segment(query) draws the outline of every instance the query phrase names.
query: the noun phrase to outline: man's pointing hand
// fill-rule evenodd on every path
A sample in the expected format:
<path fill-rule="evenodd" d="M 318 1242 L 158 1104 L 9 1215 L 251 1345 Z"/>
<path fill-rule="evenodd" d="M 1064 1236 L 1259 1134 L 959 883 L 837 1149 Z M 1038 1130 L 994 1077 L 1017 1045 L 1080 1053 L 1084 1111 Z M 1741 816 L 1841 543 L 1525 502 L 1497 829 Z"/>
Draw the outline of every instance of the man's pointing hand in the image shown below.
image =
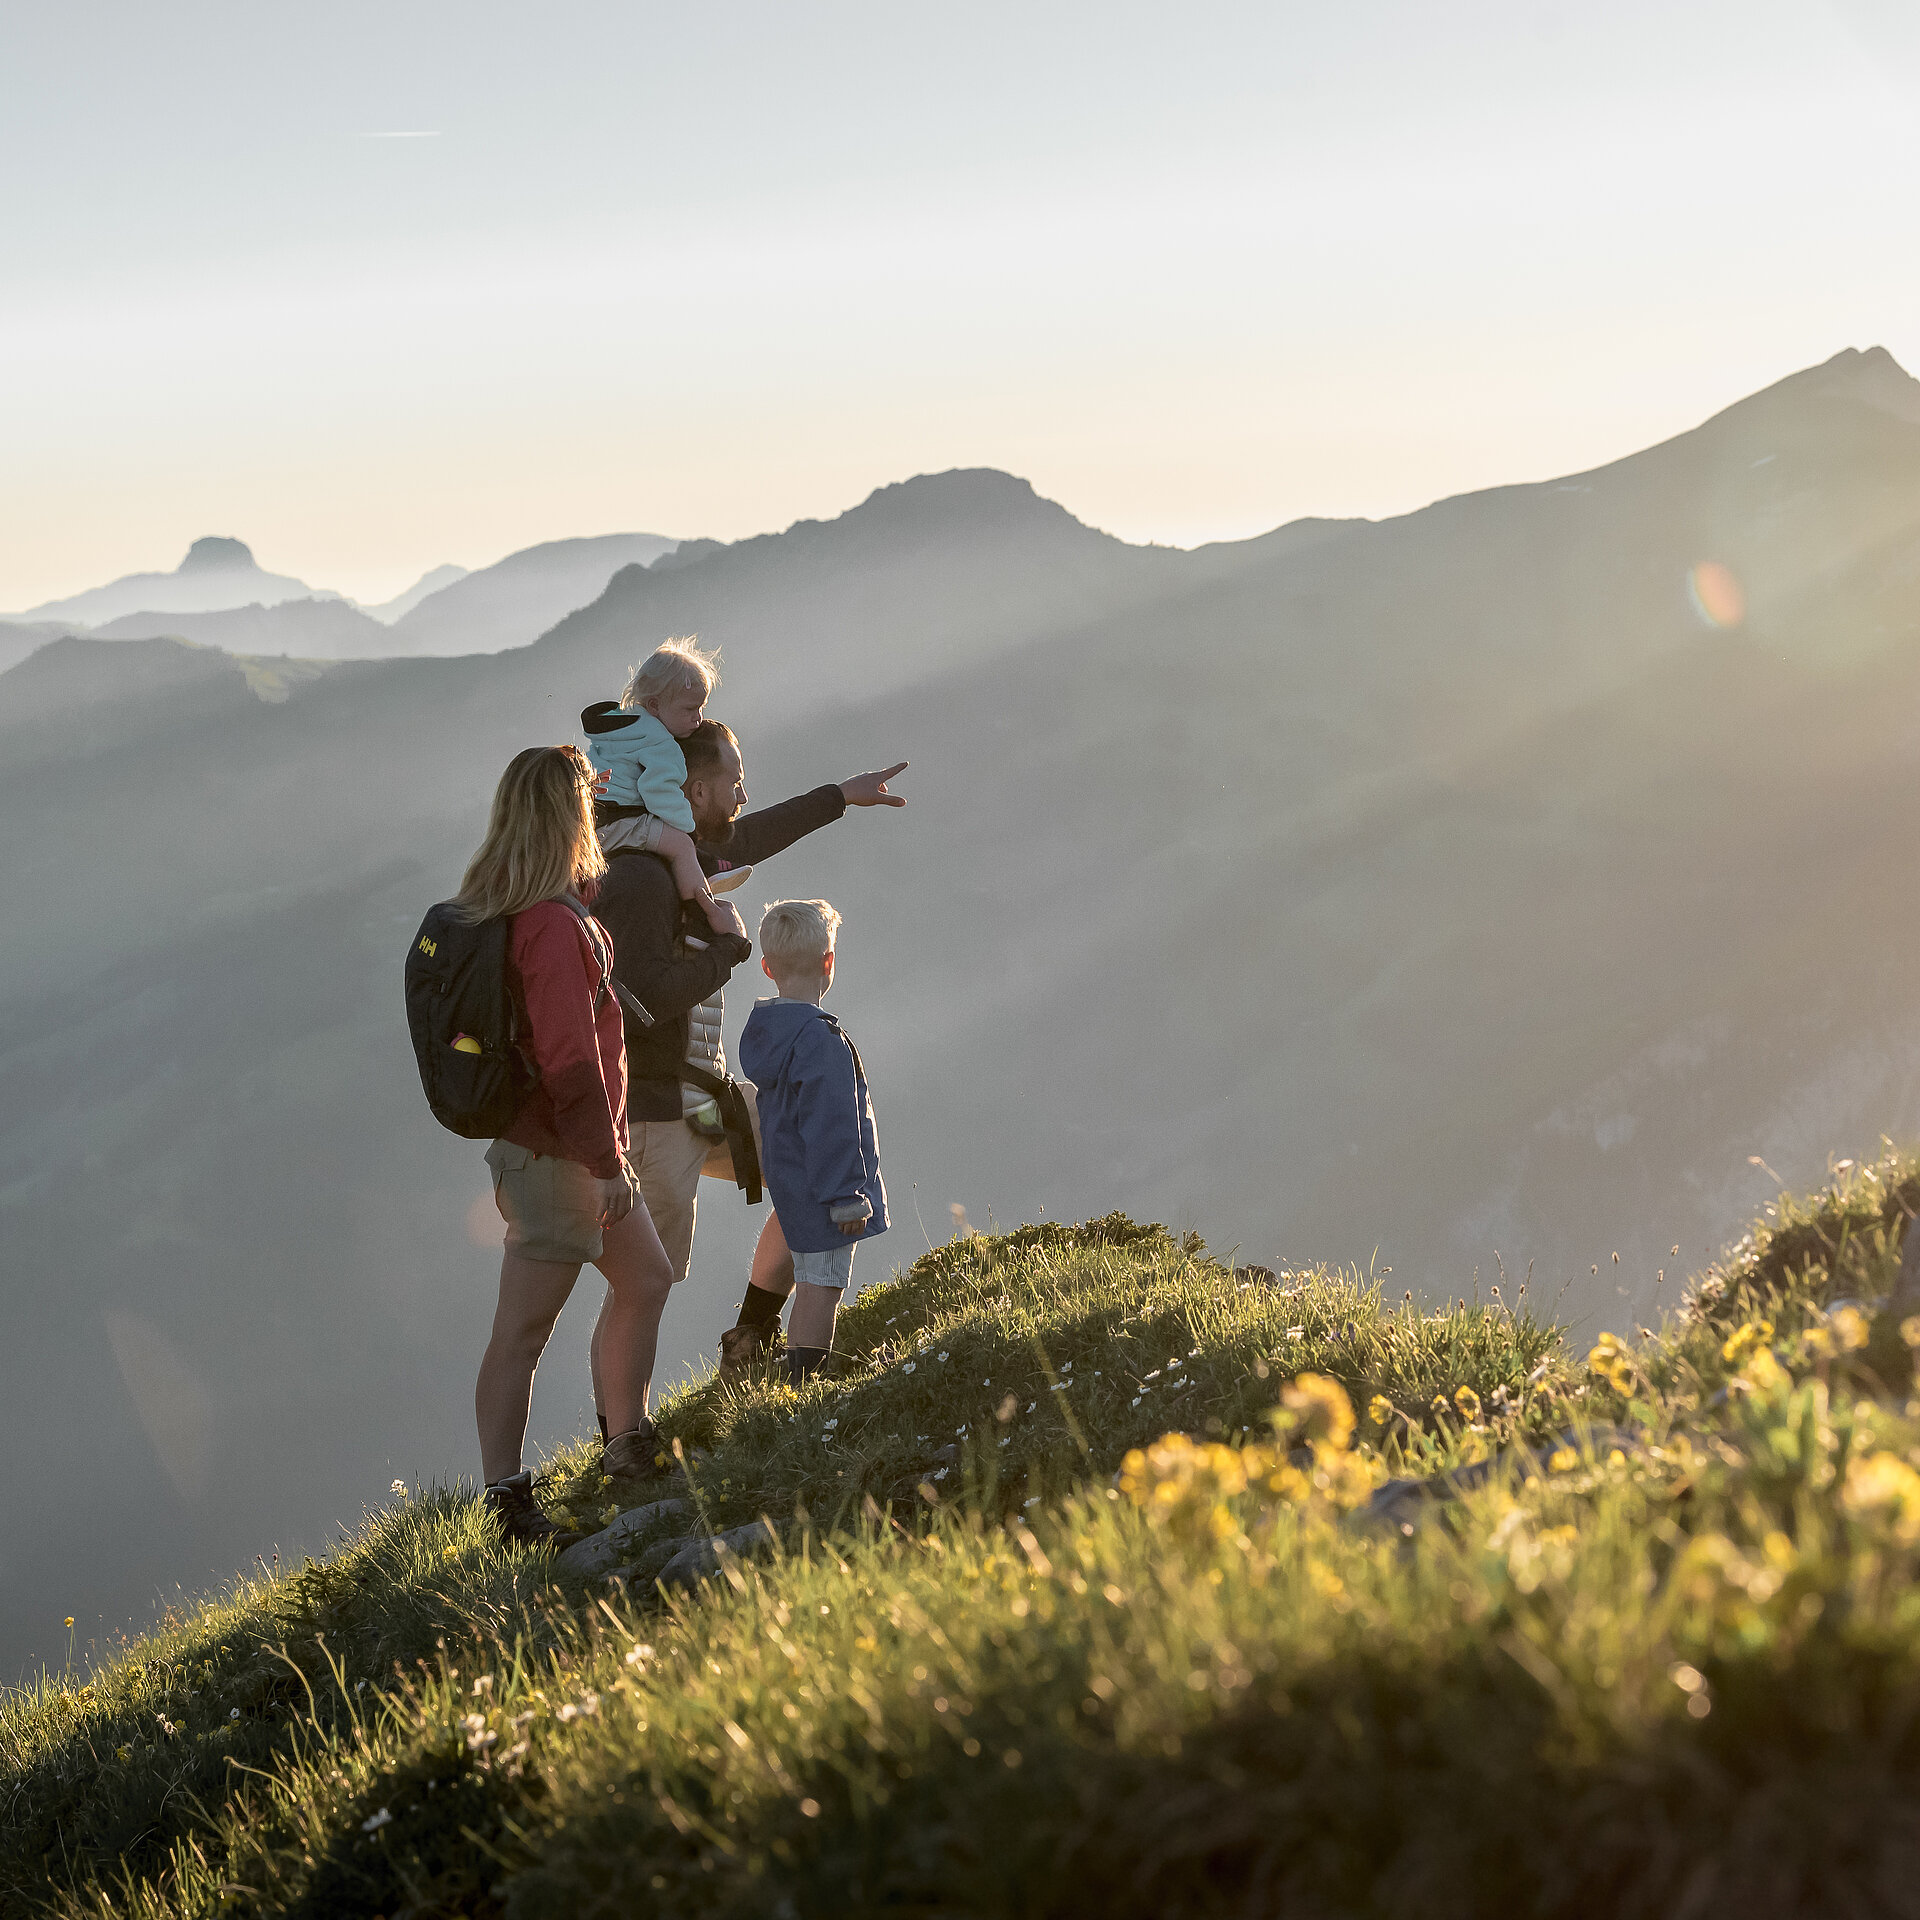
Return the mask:
<path fill-rule="evenodd" d="M 858 775 L 839 784 L 847 805 L 861 807 L 881 805 L 900 808 L 906 804 L 905 798 L 888 792 L 886 783 L 906 769 L 909 763 L 901 762 L 887 769 Z"/>

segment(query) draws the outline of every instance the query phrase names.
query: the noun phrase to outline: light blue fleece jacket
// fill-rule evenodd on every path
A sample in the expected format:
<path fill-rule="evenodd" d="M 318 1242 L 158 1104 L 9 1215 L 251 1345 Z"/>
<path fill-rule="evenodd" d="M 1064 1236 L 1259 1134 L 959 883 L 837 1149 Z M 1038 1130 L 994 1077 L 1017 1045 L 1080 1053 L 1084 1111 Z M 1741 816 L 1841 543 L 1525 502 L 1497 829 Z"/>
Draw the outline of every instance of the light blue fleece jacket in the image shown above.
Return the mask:
<path fill-rule="evenodd" d="M 595 773 L 594 798 L 615 805 L 640 806 L 667 824 L 691 834 L 694 824 L 691 808 L 682 789 L 687 776 L 685 756 L 678 741 L 655 715 L 643 709 L 628 710 L 606 703 L 586 711 L 581 718 L 588 736 L 587 754 Z"/>

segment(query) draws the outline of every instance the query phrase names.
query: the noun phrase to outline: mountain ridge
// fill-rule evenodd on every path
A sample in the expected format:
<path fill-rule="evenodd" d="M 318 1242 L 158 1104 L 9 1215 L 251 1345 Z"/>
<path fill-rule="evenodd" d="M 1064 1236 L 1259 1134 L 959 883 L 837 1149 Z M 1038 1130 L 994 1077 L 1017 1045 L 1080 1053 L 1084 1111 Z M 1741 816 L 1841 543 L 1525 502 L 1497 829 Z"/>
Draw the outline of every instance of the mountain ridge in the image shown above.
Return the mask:
<path fill-rule="evenodd" d="M 1920 1128 L 1920 993 L 1899 964 L 1920 919 L 1896 886 L 1920 735 L 1920 594 L 1898 563 L 1920 530 L 1920 462 L 1911 425 L 1807 387 L 1777 403 L 1777 437 L 1721 426 L 1582 491 L 1498 490 L 1391 523 L 1303 524 L 1213 553 L 1134 548 L 1025 504 L 1020 482 L 985 481 L 981 522 L 889 545 L 833 523 L 622 575 L 534 644 L 487 656 L 343 663 L 268 705 L 240 660 L 210 668 L 172 650 L 182 684 L 162 702 L 113 701 L 113 647 L 79 640 L 0 688 L 0 844 L 13 910 L 0 925 L 0 1215 L 26 1377 L 0 1411 L 0 1442 L 21 1466 L 6 1524 L 73 1566 L 111 1537 L 103 1606 L 140 1605 L 154 1567 L 231 1565 L 269 1512 L 323 1526 L 345 1486 L 377 1489 L 421 1459 L 465 1459 L 464 1379 L 439 1330 L 485 1276 L 468 1209 L 486 1196 L 470 1149 L 436 1132 L 422 1110 L 394 990 L 396 959 L 427 901 L 452 891 L 509 754 L 559 738 L 657 637 L 695 629 L 726 650 L 715 714 L 740 728 L 757 803 L 906 757 L 905 813 L 851 818 L 792 849 L 755 887 L 829 897 L 848 916 L 839 975 L 886 1120 L 890 1185 L 1006 1218 L 1088 1213 L 1114 1196 L 1263 1256 L 1370 1257 L 1435 1298 L 1501 1258 L 1596 1312 L 1619 1283 L 1650 1310 L 1668 1246 L 1699 1247 L 1752 1209 L 1734 1174 L 1755 1152 L 1796 1180 L 1834 1142 Z M 110 1313 L 173 1343 L 204 1394 L 208 1490 L 189 1496 L 168 1480 L 102 1334 Z M 735 1299 L 754 1216 L 708 1197 L 694 1283 L 679 1292 L 663 1364 L 705 1351 Z M 0 1562 L 0 1639 L 41 1634 L 60 1596 Z M 573 1432 L 580 1367 L 568 1326 L 536 1400 L 536 1433 Z M 19 691 L 98 675 L 67 718 L 6 728 Z M 1745 583 L 1739 624 L 1710 623 L 1688 589 L 1701 561 Z M 240 1190 L 278 1223 L 270 1266 L 230 1203 Z M 59 1459 L 79 1497 L 42 1503 L 35 1462 Z M 107 1168 L 115 1215 L 75 1236 Z M 912 521 L 933 495 L 919 489 L 883 505 Z"/>

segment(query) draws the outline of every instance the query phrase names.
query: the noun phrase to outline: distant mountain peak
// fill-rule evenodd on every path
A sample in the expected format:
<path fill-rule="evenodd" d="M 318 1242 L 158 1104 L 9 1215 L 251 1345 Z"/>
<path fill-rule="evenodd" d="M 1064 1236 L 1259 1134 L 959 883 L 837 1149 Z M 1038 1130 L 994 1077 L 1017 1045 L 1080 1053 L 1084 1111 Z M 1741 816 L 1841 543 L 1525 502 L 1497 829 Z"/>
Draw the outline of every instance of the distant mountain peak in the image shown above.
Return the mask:
<path fill-rule="evenodd" d="M 1885 347 L 1877 345 L 1864 350 L 1848 348 L 1815 365 L 1799 371 L 1726 408 L 1717 418 L 1755 415 L 1785 400 L 1849 401 L 1920 425 L 1920 381 L 1911 376 Z"/>
<path fill-rule="evenodd" d="M 196 538 L 177 570 L 180 574 L 241 568 L 253 569 L 257 564 L 247 544 L 236 538 L 216 536 Z"/>
<path fill-rule="evenodd" d="M 1078 523 L 1068 509 L 1038 494 L 1029 481 L 996 468 L 966 468 L 919 475 L 875 489 L 860 503 L 839 518 L 849 526 L 893 529 L 934 524 L 974 528 L 1046 523 Z"/>

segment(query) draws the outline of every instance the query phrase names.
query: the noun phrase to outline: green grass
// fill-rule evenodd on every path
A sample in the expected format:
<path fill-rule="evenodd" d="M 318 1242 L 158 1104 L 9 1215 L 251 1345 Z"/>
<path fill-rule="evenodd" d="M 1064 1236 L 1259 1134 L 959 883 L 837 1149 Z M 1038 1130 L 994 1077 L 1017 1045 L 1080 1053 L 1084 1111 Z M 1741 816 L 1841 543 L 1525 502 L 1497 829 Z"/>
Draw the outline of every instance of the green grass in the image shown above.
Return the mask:
<path fill-rule="evenodd" d="M 1119 1219 L 956 1241 L 862 1298 L 841 1320 L 847 1372 L 830 1383 L 697 1384 L 662 1413 L 714 1526 L 769 1515 L 787 1532 L 785 1552 L 671 1599 L 567 1580 L 493 1542 L 470 1498 L 435 1489 L 387 1508 L 321 1567 L 237 1587 L 101 1666 L 0 1702 L 0 1910 L 106 1915 L 1080 1914 L 1906 1914 L 1920 1875 L 1920 1444 L 1907 1339 L 1884 1312 L 1900 1222 L 1920 1207 L 1920 1169 L 1895 1155 L 1773 1212 L 1645 1343 L 1573 1355 L 1553 1330 L 1496 1304 L 1421 1314 L 1349 1272 L 1242 1281 L 1198 1245 Z M 1408 1535 L 1355 1521 L 1370 1485 L 1488 1457 L 1519 1439 L 1555 1455 L 1544 1477 L 1503 1471 Z M 1361 1415 L 1351 1446 L 1299 1422 L 1276 1439 L 1269 1416 L 1302 1372 L 1339 1381 Z M 548 1497 L 581 1515 L 606 1504 L 584 1446 L 554 1462 Z M 1558 1446 L 1595 1422 L 1601 1446 Z"/>

